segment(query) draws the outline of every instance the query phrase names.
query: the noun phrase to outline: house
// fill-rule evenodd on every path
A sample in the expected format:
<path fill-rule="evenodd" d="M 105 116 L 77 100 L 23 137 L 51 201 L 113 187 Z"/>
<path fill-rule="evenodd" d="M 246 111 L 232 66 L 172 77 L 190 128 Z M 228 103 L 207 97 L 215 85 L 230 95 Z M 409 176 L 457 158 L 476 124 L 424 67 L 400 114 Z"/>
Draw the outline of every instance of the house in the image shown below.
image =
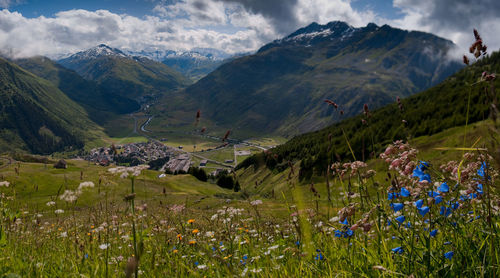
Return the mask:
<path fill-rule="evenodd" d="M 200 166 L 201 167 L 205 167 L 207 165 L 208 161 L 209 160 L 201 160 L 200 163 L 199 167 Z"/>
<path fill-rule="evenodd" d="M 225 160 L 225 163 L 234 163 L 234 160 Z"/>

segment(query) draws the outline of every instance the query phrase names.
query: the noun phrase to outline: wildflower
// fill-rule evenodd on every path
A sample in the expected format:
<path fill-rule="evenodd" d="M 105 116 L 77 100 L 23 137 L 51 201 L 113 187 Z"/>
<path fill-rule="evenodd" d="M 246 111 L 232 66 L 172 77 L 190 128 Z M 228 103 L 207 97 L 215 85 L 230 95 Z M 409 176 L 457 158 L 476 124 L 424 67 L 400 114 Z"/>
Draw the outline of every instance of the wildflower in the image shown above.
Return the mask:
<path fill-rule="evenodd" d="M 53 212 L 56 214 L 60 214 L 64 213 L 64 210 L 60 209 L 58 209 Z"/>
<path fill-rule="evenodd" d="M 445 217 L 448 217 L 452 212 L 452 210 L 451 209 L 447 207 L 441 206 L 440 211 L 440 215 L 445 215 Z"/>
<path fill-rule="evenodd" d="M 67 236 L 67 232 L 62 232 L 64 233 L 61 233 L 60 237 L 62 238 L 66 238 Z"/>
<path fill-rule="evenodd" d="M 343 221 L 339 221 L 339 223 L 345 225 L 349 225 L 346 217 Z"/>
<path fill-rule="evenodd" d="M 193 235 L 194 234 L 196 234 L 200 231 L 197 229 L 196 229 L 192 230 Z"/>
<path fill-rule="evenodd" d="M 182 235 L 180 234 L 179 233 L 176 237 L 180 240 L 182 240 Z"/>
<path fill-rule="evenodd" d="M 214 232 L 212 231 L 207 231 L 205 234 L 206 237 L 213 237 L 214 236 Z"/>
<path fill-rule="evenodd" d="M 451 260 L 454 254 L 454 253 L 453 251 L 449 251 L 449 252 L 444 253 L 445 258 L 448 258 L 446 259 Z"/>
<path fill-rule="evenodd" d="M 435 191 L 429 191 L 428 194 L 429 197 L 435 197 L 439 196 L 439 193 Z"/>
<path fill-rule="evenodd" d="M 402 254 L 404 250 L 403 249 L 402 247 L 396 247 L 392 249 L 391 249 L 394 253 L 401 254 Z"/>
<path fill-rule="evenodd" d="M 198 270 L 199 269 L 203 269 L 202 270 L 207 268 L 208 267 L 204 264 L 202 265 L 197 265 Z"/>
<path fill-rule="evenodd" d="M 437 196 L 433 199 L 435 200 L 435 204 L 438 204 L 442 202 L 443 201 L 443 197 L 441 196 Z"/>
<path fill-rule="evenodd" d="M 427 206 L 423 206 L 425 207 L 418 208 L 418 210 L 422 217 L 424 217 L 429 211 L 429 207 Z"/>
<path fill-rule="evenodd" d="M 402 223 L 405 221 L 405 217 L 406 216 L 402 215 L 400 216 L 399 216 L 396 218 L 395 219 L 397 222 Z"/>
<path fill-rule="evenodd" d="M 435 229 L 431 231 L 430 234 L 431 237 L 435 237 L 437 235 L 438 229 Z"/>
<path fill-rule="evenodd" d="M 395 199 L 399 197 L 399 193 L 395 192 L 393 193 L 389 192 L 391 193 L 388 193 L 388 199 L 389 201 Z"/>
<path fill-rule="evenodd" d="M 98 246 L 100 247 L 99 248 L 102 250 L 104 250 L 108 248 L 110 244 L 102 244 Z"/>
<path fill-rule="evenodd" d="M 196 242 L 195 240 L 190 240 L 189 243 L 189 245 L 193 245 L 197 243 Z"/>
<path fill-rule="evenodd" d="M 421 199 L 418 200 L 414 203 L 417 208 L 421 208 L 423 204 L 423 200 Z"/>
<path fill-rule="evenodd" d="M 250 203 L 252 206 L 262 205 L 260 204 L 264 203 L 260 200 L 255 200 Z"/>
<path fill-rule="evenodd" d="M 410 192 L 410 191 L 403 187 L 401 189 L 401 196 L 404 197 L 409 197 L 411 193 Z"/>
<path fill-rule="evenodd" d="M 4 182 L 0 182 L 0 187 L 5 186 L 5 187 L 9 187 L 10 183 L 7 181 L 2 181 Z"/>
<path fill-rule="evenodd" d="M 404 208 L 404 204 L 400 203 L 392 203 L 394 204 L 390 204 L 390 207 L 396 212 L 402 210 Z"/>
<path fill-rule="evenodd" d="M 56 203 L 54 201 L 50 201 L 45 204 L 50 207 L 50 206 L 54 206 Z"/>
<path fill-rule="evenodd" d="M 195 221 L 195 219 L 190 219 L 186 222 L 189 224 L 193 224 Z"/>
<path fill-rule="evenodd" d="M 79 188 L 78 186 L 78 190 L 81 190 L 87 188 L 92 188 L 94 187 L 94 183 L 90 181 L 88 181 L 80 183 Z"/>
<path fill-rule="evenodd" d="M 437 191 L 446 193 L 449 192 L 449 187 L 446 182 L 442 183 L 437 189 Z"/>

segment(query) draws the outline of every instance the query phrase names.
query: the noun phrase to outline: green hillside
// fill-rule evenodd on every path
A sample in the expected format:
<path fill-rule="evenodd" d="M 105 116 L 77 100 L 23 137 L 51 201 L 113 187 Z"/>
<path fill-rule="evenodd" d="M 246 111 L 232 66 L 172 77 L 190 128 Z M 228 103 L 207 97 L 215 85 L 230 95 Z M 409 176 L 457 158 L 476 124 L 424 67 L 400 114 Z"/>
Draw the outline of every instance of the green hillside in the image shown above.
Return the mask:
<path fill-rule="evenodd" d="M 96 121 L 101 122 L 109 112 L 120 114 L 134 112 L 140 108 L 139 104 L 134 100 L 108 92 L 100 86 L 94 81 L 84 79 L 74 71 L 66 68 L 45 57 L 34 57 L 14 60 L 14 63 L 36 75 L 50 81 L 70 98 L 85 108 L 91 118 Z"/>
<path fill-rule="evenodd" d="M 371 116 L 367 118 L 363 115 L 352 117 L 318 131 L 297 136 L 286 143 L 271 150 L 272 155 L 261 154 L 251 157 L 240 164 L 238 168 L 246 168 L 252 165 L 267 165 L 268 168 L 282 170 L 287 168 L 287 162 L 302 160 L 301 166 L 304 170 L 303 174 L 313 172 L 323 173 L 328 161 L 345 160 L 353 160 L 352 154 L 346 141 L 347 138 L 357 160 L 365 160 L 380 152 L 386 145 L 395 140 L 434 134 L 449 128 L 464 125 L 466 121 L 468 99 L 470 95 L 469 123 L 480 121 L 488 118 L 489 114 L 490 101 L 485 91 L 490 85 L 486 82 L 479 82 L 483 71 L 494 72 L 500 72 L 500 53 L 496 52 L 470 66 L 463 69 L 436 86 L 423 92 L 402 100 L 403 112 L 396 103 L 390 104 L 380 109 L 370 112 Z M 497 78 L 495 85 L 497 89 L 500 82 Z M 366 125 L 362 123 L 363 118 L 367 121 Z M 358 109 L 363 109 L 361 104 Z M 326 106 L 325 102 L 320 104 Z"/>
<path fill-rule="evenodd" d="M 49 153 L 80 148 L 88 141 L 97 139 L 105 136 L 100 127 L 89 119 L 87 112 L 47 80 L 40 78 L 1 58 L 0 61 L 0 152 L 23 150 L 35 153 Z"/>

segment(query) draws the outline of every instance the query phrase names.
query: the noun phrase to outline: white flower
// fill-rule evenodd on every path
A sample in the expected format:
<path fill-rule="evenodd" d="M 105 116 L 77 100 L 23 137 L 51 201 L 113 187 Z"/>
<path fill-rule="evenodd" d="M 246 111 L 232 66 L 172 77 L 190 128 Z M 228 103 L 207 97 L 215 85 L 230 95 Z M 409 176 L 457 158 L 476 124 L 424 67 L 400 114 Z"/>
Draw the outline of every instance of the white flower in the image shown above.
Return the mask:
<path fill-rule="evenodd" d="M 78 190 L 81 190 L 85 188 L 93 188 L 95 186 L 93 182 L 89 181 L 84 182 L 80 183 L 79 188 L 78 186 Z"/>
<path fill-rule="evenodd" d="M 45 204 L 50 207 L 50 206 L 54 206 L 56 203 L 54 201 L 50 201 Z"/>
<path fill-rule="evenodd" d="M 110 244 L 102 244 L 98 246 L 100 247 L 99 248 L 102 250 L 104 250 L 108 248 Z"/>
<path fill-rule="evenodd" d="M 0 187 L 5 186 L 5 187 L 9 187 L 10 183 L 7 181 L 2 181 L 4 182 L 0 182 Z"/>
<path fill-rule="evenodd" d="M 78 191 L 66 190 L 65 191 L 60 197 L 61 200 L 63 200 L 67 202 L 75 202 L 78 198 L 81 193 L 81 191 L 77 190 Z"/>
<path fill-rule="evenodd" d="M 207 231 L 205 234 L 206 237 L 213 237 L 214 236 L 214 232 L 212 231 Z"/>
<path fill-rule="evenodd" d="M 250 203 L 252 206 L 262 205 L 260 204 L 264 203 L 260 200 L 255 200 Z"/>
<path fill-rule="evenodd" d="M 62 232 L 60 235 L 61 238 L 66 238 L 67 236 L 67 232 Z"/>
<path fill-rule="evenodd" d="M 64 213 L 64 210 L 60 209 L 58 209 L 53 212 L 56 214 L 60 214 Z"/>
<path fill-rule="evenodd" d="M 280 245 L 275 245 L 270 247 L 269 246 L 268 250 L 274 250 L 278 248 L 279 246 Z"/>
<path fill-rule="evenodd" d="M 198 265 L 197 268 L 200 269 L 206 269 L 207 267 L 207 266 L 203 264 L 204 265 Z"/>

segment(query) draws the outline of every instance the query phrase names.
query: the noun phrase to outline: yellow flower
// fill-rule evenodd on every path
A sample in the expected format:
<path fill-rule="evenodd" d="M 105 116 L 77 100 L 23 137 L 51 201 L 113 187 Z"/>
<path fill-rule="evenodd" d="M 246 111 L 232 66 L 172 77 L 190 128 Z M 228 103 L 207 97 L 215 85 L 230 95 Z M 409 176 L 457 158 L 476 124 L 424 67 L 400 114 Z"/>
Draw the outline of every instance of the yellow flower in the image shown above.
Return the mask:
<path fill-rule="evenodd" d="M 179 252 L 178 251 L 176 248 L 174 251 L 173 249 L 173 252 L 174 254 Z"/>
<path fill-rule="evenodd" d="M 182 240 L 182 235 L 180 234 L 178 234 L 177 237 L 179 240 Z"/>
<path fill-rule="evenodd" d="M 192 245 L 196 244 L 196 241 L 195 240 L 191 240 L 190 242 L 189 240 L 189 244 Z"/>
<path fill-rule="evenodd" d="M 195 222 L 195 219 L 189 219 L 188 222 L 188 224 L 191 224 Z"/>
<path fill-rule="evenodd" d="M 192 232 L 194 234 L 196 234 L 200 231 L 198 229 L 194 229 Z"/>

